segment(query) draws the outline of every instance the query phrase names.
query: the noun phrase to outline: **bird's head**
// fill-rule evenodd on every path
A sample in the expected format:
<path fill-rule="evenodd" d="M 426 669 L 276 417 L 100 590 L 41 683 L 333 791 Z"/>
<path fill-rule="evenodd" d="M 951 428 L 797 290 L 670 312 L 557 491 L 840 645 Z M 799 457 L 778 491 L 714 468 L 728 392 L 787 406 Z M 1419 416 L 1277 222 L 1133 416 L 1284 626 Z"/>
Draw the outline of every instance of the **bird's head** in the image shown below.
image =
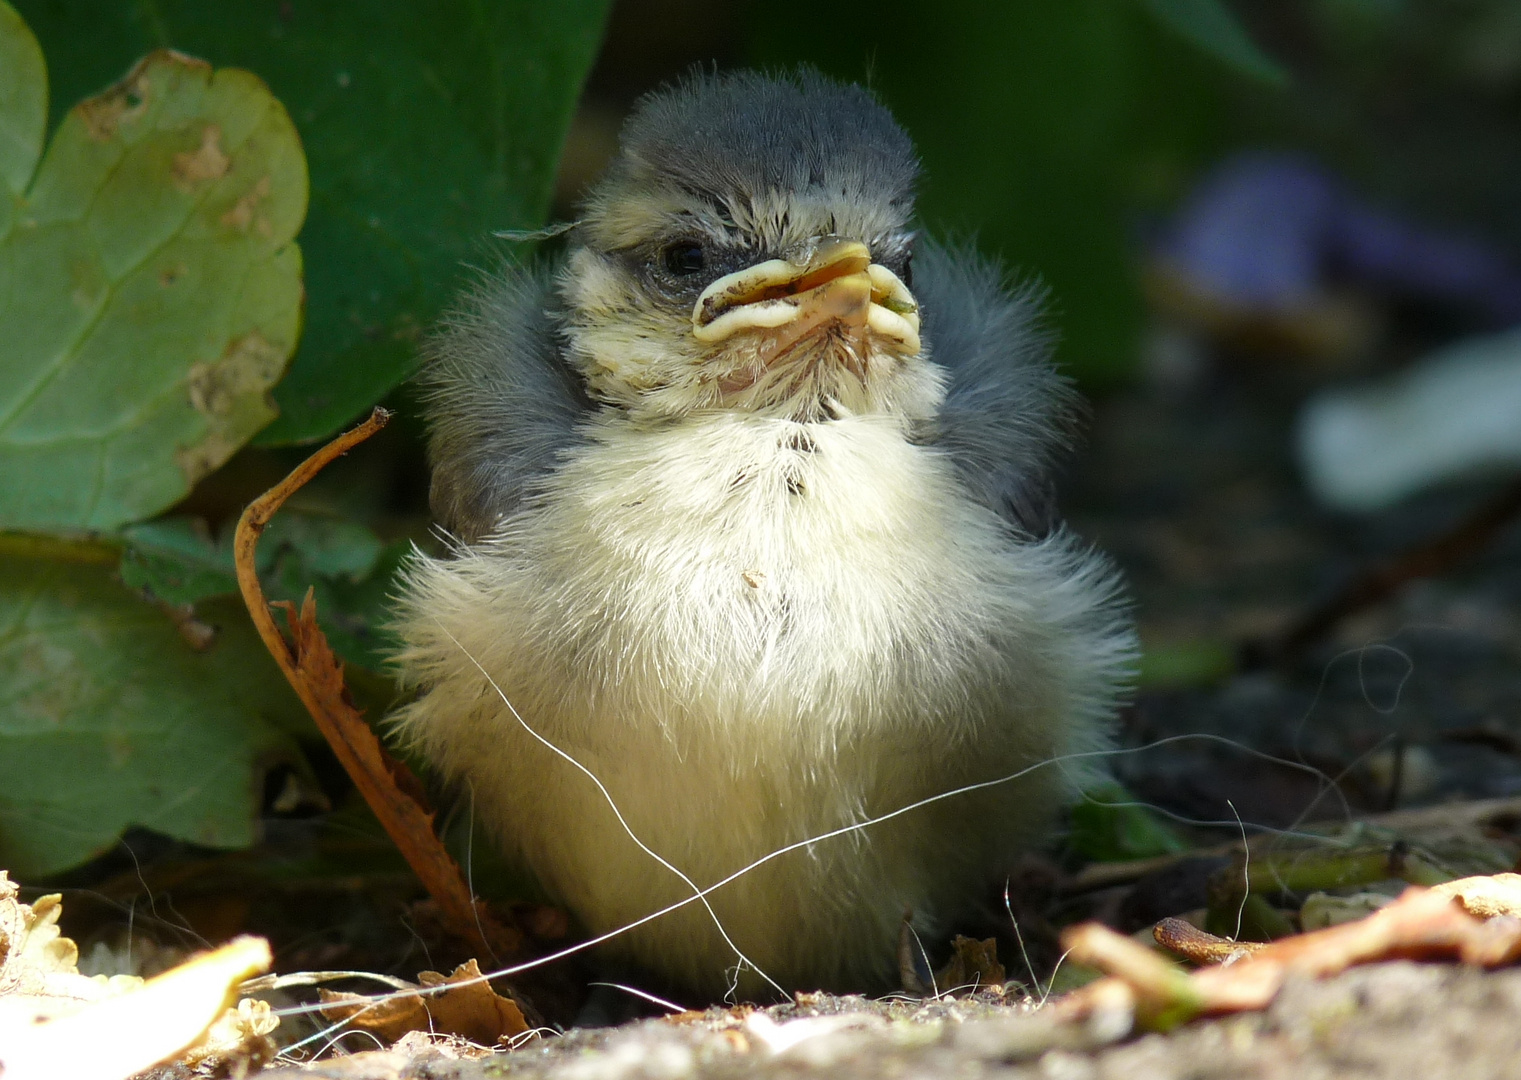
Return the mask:
<path fill-rule="evenodd" d="M 622 130 L 619 155 L 588 199 L 560 285 L 573 357 L 594 396 L 648 417 L 677 417 L 701 410 L 736 409 L 809 421 L 844 412 L 919 411 L 940 393 L 938 378 L 922 358 L 919 310 L 911 289 L 913 187 L 918 167 L 909 138 L 866 90 L 805 72 L 787 79 L 745 74 L 698 77 L 643 99 Z"/>

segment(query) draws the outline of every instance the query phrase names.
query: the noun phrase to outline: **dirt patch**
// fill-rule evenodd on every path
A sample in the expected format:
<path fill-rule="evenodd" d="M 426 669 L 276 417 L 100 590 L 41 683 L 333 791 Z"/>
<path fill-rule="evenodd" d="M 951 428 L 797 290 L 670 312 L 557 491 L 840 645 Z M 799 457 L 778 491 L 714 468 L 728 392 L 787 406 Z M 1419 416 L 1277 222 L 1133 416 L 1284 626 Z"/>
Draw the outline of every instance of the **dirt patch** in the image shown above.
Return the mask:
<path fill-rule="evenodd" d="M 1396 962 L 1360 968 L 1323 982 L 1291 982 L 1267 1012 L 1198 1022 L 1172 1032 L 1106 1041 L 1114 1033 L 1054 1024 L 1047 1012 L 991 995 L 959 1001 L 871 1001 L 850 997 L 804 996 L 799 1003 L 753 1012 L 721 1010 L 537 1039 L 514 1051 L 469 1059 L 457 1045 L 363 1053 L 304 1069 L 281 1069 L 262 1076 L 468 1080 L 500 1076 L 608 1080 L 627 1077 L 702 1078 L 781 1077 L 1021 1077 L 1070 1080 L 1307 1080 L 1422 1076 L 1422 1080 L 1512 1075 L 1521 1054 L 1521 970 L 1487 973 L 1454 966 Z"/>

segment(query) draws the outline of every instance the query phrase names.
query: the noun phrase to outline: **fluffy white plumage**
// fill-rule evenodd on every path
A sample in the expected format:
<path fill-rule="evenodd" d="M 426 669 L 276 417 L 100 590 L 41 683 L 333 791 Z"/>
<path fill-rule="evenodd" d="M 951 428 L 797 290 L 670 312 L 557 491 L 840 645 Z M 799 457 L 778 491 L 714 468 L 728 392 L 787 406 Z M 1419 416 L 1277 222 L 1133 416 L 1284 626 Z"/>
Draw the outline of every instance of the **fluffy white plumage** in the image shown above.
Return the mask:
<path fill-rule="evenodd" d="M 1024 298 L 1004 296 L 981 265 L 932 253 L 922 294 L 928 357 L 866 352 L 861 412 L 810 389 L 811 401 L 718 401 L 694 378 L 687 405 L 667 381 L 658 419 L 596 390 L 596 370 L 639 370 L 641 350 L 668 328 L 659 361 L 690 345 L 657 293 L 635 328 L 619 336 L 619 262 L 588 243 L 555 285 L 525 273 L 484 289 L 434 351 L 435 501 L 466 538 L 446 559 L 414 559 L 399 609 L 400 671 L 422 693 L 395 716 L 399 727 L 448 778 L 468 785 L 477 817 L 596 933 L 610 931 L 690 895 L 691 889 L 629 839 L 593 783 L 526 733 L 481 672 L 485 669 L 528 725 L 595 773 L 642 841 L 703 887 L 777 849 L 964 785 L 995 779 L 1061 756 L 1101 748 L 1133 648 L 1110 569 L 1063 528 L 1027 529 L 1014 503 L 1039 487 L 1059 408 Z M 710 902 L 733 942 L 771 978 L 790 988 L 878 988 L 890 983 L 904 910 L 926 928 L 963 907 L 1043 830 L 1089 768 L 1059 764 L 779 857 L 713 894 Z M 696 903 L 617 939 L 607 948 L 688 986 L 717 994 L 728 984 L 737 956 Z M 739 79 L 688 89 L 695 101 L 778 84 Z M 988 343 L 953 317 L 972 318 L 1010 339 Z M 1024 414 L 981 422 L 974 413 L 1024 405 Z M 624 305 L 639 308 L 640 281 L 629 271 Z M 803 95 L 833 85 L 802 79 Z"/>

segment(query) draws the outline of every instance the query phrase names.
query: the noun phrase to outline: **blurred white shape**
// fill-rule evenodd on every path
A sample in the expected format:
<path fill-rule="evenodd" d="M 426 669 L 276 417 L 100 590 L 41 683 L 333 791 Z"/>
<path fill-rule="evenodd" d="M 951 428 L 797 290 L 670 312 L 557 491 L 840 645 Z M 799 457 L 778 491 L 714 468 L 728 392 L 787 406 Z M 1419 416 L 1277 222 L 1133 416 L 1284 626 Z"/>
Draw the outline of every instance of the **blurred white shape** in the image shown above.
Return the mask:
<path fill-rule="evenodd" d="M 1301 412 L 1297 431 L 1298 455 L 1312 492 L 1325 504 L 1344 511 L 1370 511 L 1389 506 L 1431 484 L 1488 470 L 1521 468 L 1521 331 L 1520 327 L 1497 335 L 1466 339 L 1437 352 L 1396 377 L 1362 388 L 1324 391 L 1310 399 Z"/>

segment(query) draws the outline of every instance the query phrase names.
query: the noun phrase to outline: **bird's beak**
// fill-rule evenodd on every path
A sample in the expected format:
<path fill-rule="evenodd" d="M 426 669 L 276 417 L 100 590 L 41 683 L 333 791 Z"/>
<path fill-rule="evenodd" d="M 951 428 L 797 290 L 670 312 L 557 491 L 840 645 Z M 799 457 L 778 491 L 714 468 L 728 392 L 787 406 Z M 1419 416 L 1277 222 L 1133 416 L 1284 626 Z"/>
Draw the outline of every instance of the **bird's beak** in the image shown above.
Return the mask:
<path fill-rule="evenodd" d="M 744 331 L 770 331 L 767 352 L 775 354 L 828 323 L 836 323 L 862 337 L 869 332 L 896 343 L 901 350 L 912 355 L 920 351 L 918 306 L 901 279 L 883 265 L 871 263 L 869 247 L 857 241 L 831 237 L 823 239 L 804 264 L 780 259 L 768 260 L 716 280 L 697 298 L 692 315 L 694 337 L 705 342 L 717 342 Z"/>

